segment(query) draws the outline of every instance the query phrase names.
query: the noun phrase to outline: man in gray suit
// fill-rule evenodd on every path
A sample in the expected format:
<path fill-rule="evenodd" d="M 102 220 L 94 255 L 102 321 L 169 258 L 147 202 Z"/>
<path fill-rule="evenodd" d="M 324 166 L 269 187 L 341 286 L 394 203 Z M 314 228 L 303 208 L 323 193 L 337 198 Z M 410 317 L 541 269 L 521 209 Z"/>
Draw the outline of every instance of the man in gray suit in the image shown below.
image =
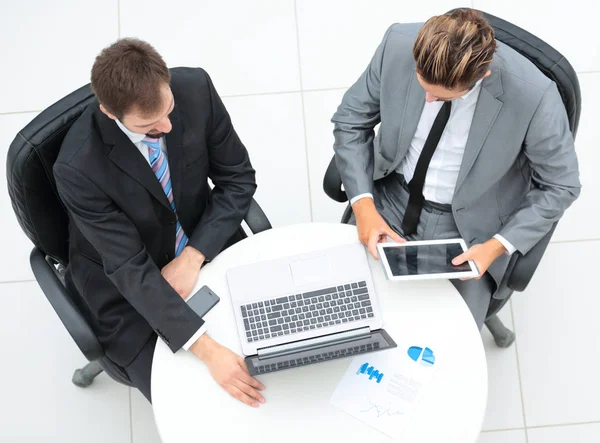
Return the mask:
<path fill-rule="evenodd" d="M 396 241 L 463 237 L 470 249 L 452 261 L 456 265 L 470 259 L 476 263 L 481 275 L 476 280 L 452 280 L 469 307 L 479 328 L 483 325 L 491 297 L 500 298 L 507 296 L 496 291 L 507 267 L 510 255 L 516 251 L 525 254 L 545 235 L 580 193 L 578 165 L 565 109 L 555 84 L 524 57 L 495 39 L 493 30 L 481 14 L 474 10 L 464 9 L 429 19 L 425 24 L 394 24 L 389 28 L 366 70 L 348 91 L 333 118 L 336 163 L 352 208 L 360 239 L 377 259 L 376 244 L 389 237 Z M 376 137 L 373 129 L 381 123 Z"/>

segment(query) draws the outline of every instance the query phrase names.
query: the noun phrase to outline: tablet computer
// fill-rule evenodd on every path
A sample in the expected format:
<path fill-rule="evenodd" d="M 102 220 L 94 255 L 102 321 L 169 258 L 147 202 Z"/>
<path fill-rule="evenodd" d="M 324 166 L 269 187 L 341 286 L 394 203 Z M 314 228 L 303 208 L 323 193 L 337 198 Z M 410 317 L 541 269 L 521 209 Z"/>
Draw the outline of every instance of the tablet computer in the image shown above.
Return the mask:
<path fill-rule="evenodd" d="M 381 243 L 377 244 L 380 261 L 384 269 L 385 274 L 388 280 L 396 281 L 433 279 L 452 279 L 477 277 L 479 273 L 474 262 L 470 260 L 458 266 L 452 264 L 453 259 L 467 250 L 464 240 L 458 239 L 416 241 L 408 241 L 404 243 Z"/>

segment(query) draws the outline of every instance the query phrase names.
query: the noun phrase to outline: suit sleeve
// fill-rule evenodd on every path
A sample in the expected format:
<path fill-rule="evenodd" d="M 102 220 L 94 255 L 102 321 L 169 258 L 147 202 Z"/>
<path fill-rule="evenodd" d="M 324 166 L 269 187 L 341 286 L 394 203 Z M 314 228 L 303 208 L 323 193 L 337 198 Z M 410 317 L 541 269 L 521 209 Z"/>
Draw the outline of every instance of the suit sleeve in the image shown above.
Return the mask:
<path fill-rule="evenodd" d="M 208 124 L 209 176 L 214 186 L 211 192 L 208 205 L 189 240 L 189 244 L 204 254 L 208 260 L 212 260 L 221 250 L 238 228 L 249 209 L 256 188 L 255 173 L 250 161 L 248 153 L 233 127 L 230 117 L 209 76 L 205 72 L 201 71 L 209 91 L 211 111 L 211 116 Z"/>
<path fill-rule="evenodd" d="M 387 40 L 391 27 L 386 33 L 367 68 L 355 83 L 349 88 L 331 121 L 334 123 L 334 147 L 336 164 L 349 200 L 359 195 L 373 193 L 374 152 L 373 142 L 374 138 L 374 128 L 380 121 L 381 69 Z"/>
<path fill-rule="evenodd" d="M 57 163 L 54 168 L 58 192 L 76 226 L 97 251 L 101 258 L 105 274 L 128 301 L 145 319 L 170 348 L 175 353 L 200 329 L 204 322 L 185 302 L 162 276 L 160 271 L 146 250 L 134 225 L 118 206 L 90 180 L 76 169 L 67 164 Z"/>
<path fill-rule="evenodd" d="M 532 170 L 533 187 L 526 195 L 518 208 L 498 233 L 524 255 L 551 229 L 553 224 L 561 218 L 564 212 L 580 194 L 580 187 L 578 161 L 575 153 L 573 138 L 569 128 L 566 112 L 555 83 L 552 82 L 544 94 L 530 124 L 524 143 L 524 151 Z"/>

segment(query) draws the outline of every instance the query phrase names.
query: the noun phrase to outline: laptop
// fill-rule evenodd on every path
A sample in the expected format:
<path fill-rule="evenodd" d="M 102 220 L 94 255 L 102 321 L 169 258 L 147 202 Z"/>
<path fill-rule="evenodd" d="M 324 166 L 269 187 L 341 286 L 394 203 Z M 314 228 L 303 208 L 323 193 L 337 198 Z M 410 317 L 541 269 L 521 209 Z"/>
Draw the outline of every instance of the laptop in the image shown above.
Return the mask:
<path fill-rule="evenodd" d="M 360 244 L 351 244 L 308 253 L 231 268 L 226 274 L 233 305 L 238 332 L 246 362 L 251 376 L 396 347 L 396 344 L 382 327 L 383 319 L 370 272 L 365 247 Z"/>

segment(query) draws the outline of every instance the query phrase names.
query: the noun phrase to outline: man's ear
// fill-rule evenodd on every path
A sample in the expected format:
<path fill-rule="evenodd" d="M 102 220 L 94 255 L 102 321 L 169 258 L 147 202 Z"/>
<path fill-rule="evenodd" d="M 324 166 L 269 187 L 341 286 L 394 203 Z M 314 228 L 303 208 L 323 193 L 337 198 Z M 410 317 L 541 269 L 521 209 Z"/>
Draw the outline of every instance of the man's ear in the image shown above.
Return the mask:
<path fill-rule="evenodd" d="M 113 120 L 117 120 L 117 117 L 109 112 L 101 103 L 100 105 L 100 110 L 111 119 Z"/>

